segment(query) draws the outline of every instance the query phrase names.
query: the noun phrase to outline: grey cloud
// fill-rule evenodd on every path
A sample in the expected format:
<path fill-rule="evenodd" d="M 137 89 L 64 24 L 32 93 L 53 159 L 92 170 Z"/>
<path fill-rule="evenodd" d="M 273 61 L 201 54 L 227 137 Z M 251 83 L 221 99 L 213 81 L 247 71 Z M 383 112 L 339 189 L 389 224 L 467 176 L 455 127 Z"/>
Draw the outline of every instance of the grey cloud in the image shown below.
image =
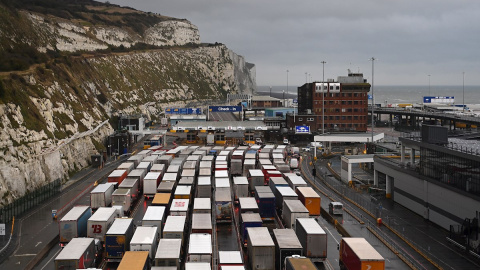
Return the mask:
<path fill-rule="evenodd" d="M 458 0 L 388 1 L 372 0 L 358 1 L 352 0 L 332 1 L 310 0 L 299 1 L 277 0 L 210 1 L 202 0 L 141 0 L 137 1 L 121 0 L 110 0 L 111 3 L 129 6 L 137 9 L 151 11 L 174 17 L 187 19 L 199 27 L 202 42 L 221 42 L 257 66 L 257 84 L 262 85 L 286 85 L 286 69 L 290 69 L 289 80 L 291 85 L 299 85 L 305 82 L 305 72 L 311 73 L 313 79 L 321 80 L 321 60 L 327 60 L 326 75 L 331 78 L 346 74 L 347 69 L 364 72 L 366 78 L 371 78 L 371 63 L 367 60 L 373 56 L 377 57 L 375 72 L 375 84 L 399 84 L 406 85 L 425 84 L 425 76 L 430 73 L 436 84 L 459 84 L 458 75 L 464 70 L 471 74 L 465 84 L 480 85 L 480 56 L 477 48 L 480 43 L 480 1 L 470 0 Z"/>

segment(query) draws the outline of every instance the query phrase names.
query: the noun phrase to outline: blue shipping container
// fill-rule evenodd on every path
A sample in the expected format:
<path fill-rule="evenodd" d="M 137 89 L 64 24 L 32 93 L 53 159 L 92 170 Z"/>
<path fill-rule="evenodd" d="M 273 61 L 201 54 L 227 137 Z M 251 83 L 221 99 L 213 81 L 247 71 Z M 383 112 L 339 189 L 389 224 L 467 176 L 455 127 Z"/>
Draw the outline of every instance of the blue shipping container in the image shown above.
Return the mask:
<path fill-rule="evenodd" d="M 262 227 L 262 221 L 258 213 L 244 213 L 240 215 L 242 219 L 241 228 L 241 238 L 243 243 L 246 244 L 247 242 L 248 236 L 248 232 L 247 228 L 252 227 Z"/>
<path fill-rule="evenodd" d="M 260 216 L 264 219 L 266 219 L 264 218 L 270 219 L 275 217 L 275 197 L 273 193 L 269 192 L 265 193 L 260 193 L 256 194 L 256 199 L 259 209 Z"/>

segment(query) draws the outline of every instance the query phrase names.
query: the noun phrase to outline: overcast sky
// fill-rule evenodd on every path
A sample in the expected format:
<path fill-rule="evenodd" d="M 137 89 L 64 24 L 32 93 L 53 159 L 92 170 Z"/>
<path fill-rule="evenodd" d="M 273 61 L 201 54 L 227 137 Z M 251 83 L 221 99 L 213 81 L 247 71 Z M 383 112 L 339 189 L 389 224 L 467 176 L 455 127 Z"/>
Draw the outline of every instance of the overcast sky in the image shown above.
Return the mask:
<path fill-rule="evenodd" d="M 325 68 L 325 79 L 347 74 L 347 69 L 363 72 L 365 77 L 371 83 L 372 71 L 371 57 L 375 57 L 374 80 L 375 85 L 428 85 L 430 76 L 430 85 L 462 85 L 462 72 L 465 72 L 465 85 L 480 85 L 480 0 L 349 0 L 333 1 L 311 0 L 290 1 L 284 0 L 110 0 L 111 3 L 132 7 L 139 10 L 155 12 L 163 15 L 187 19 L 198 27 L 202 42 L 221 42 L 238 54 L 244 56 L 246 61 L 256 65 L 257 85 L 286 85 L 288 71 L 288 83 L 293 88 L 306 82 L 306 71 L 308 81 L 322 79 L 322 61 L 326 61 Z"/>

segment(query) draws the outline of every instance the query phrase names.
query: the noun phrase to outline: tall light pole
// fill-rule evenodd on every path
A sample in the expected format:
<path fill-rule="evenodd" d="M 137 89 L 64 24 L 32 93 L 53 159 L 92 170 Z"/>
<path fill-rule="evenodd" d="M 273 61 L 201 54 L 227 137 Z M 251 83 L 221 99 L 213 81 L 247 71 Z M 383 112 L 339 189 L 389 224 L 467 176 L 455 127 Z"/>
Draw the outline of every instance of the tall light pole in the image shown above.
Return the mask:
<path fill-rule="evenodd" d="M 285 90 L 281 90 L 283 91 L 283 95 L 284 107 L 286 107 L 285 104 L 286 106 L 285 101 Z"/>
<path fill-rule="evenodd" d="M 289 89 L 288 80 L 288 76 L 289 70 L 288 69 L 286 70 L 287 74 L 287 99 L 288 97 L 289 90 L 288 87 Z"/>
<path fill-rule="evenodd" d="M 428 77 L 429 83 L 429 97 L 431 95 L 430 92 L 431 84 L 430 83 L 430 79 L 431 75 L 429 73 Z"/>
<path fill-rule="evenodd" d="M 324 125 L 324 66 L 326 63 L 326 61 L 321 61 L 322 65 L 322 135 L 325 134 Z"/>
<path fill-rule="evenodd" d="M 270 86 L 270 98 L 272 95 L 271 96 L 272 91 L 272 86 Z"/>
<path fill-rule="evenodd" d="M 372 61 L 372 108 L 371 112 L 372 111 L 371 136 L 371 141 L 373 144 L 374 140 L 374 105 L 375 107 L 374 98 L 374 61 L 377 59 L 373 57 L 369 60 Z"/>
<path fill-rule="evenodd" d="M 463 96 L 463 107 L 462 105 L 463 109 L 463 112 L 465 112 L 465 106 L 464 91 L 465 72 L 462 72 L 463 78 L 462 90 Z"/>

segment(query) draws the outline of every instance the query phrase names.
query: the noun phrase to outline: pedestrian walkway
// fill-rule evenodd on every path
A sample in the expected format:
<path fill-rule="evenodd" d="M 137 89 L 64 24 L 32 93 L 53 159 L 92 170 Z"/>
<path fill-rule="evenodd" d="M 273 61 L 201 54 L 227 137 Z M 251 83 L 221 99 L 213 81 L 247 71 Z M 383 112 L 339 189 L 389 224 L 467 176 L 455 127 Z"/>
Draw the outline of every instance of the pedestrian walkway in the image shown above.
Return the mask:
<path fill-rule="evenodd" d="M 351 199 L 356 201 L 376 218 L 382 218 L 383 226 L 381 226 L 382 231 L 394 234 L 404 240 L 420 253 L 423 254 L 425 259 L 431 261 L 432 265 L 424 265 L 426 269 L 480 269 L 480 262 L 475 262 L 473 258 L 466 257 L 453 247 L 447 241 L 448 232 L 442 228 L 432 223 L 415 213 L 387 198 L 381 194 L 376 195 L 367 189 L 363 190 L 357 189 Z M 341 162 L 339 158 L 329 158 L 330 167 L 335 173 L 340 174 Z M 322 172 L 321 167 L 326 165 L 326 162 L 319 159 L 316 163 L 317 172 Z M 373 181 L 373 175 L 362 171 L 362 177 Z M 337 187 L 340 180 L 335 180 L 331 177 L 325 177 L 336 182 Z M 322 178 L 322 175 L 316 174 Z"/>

